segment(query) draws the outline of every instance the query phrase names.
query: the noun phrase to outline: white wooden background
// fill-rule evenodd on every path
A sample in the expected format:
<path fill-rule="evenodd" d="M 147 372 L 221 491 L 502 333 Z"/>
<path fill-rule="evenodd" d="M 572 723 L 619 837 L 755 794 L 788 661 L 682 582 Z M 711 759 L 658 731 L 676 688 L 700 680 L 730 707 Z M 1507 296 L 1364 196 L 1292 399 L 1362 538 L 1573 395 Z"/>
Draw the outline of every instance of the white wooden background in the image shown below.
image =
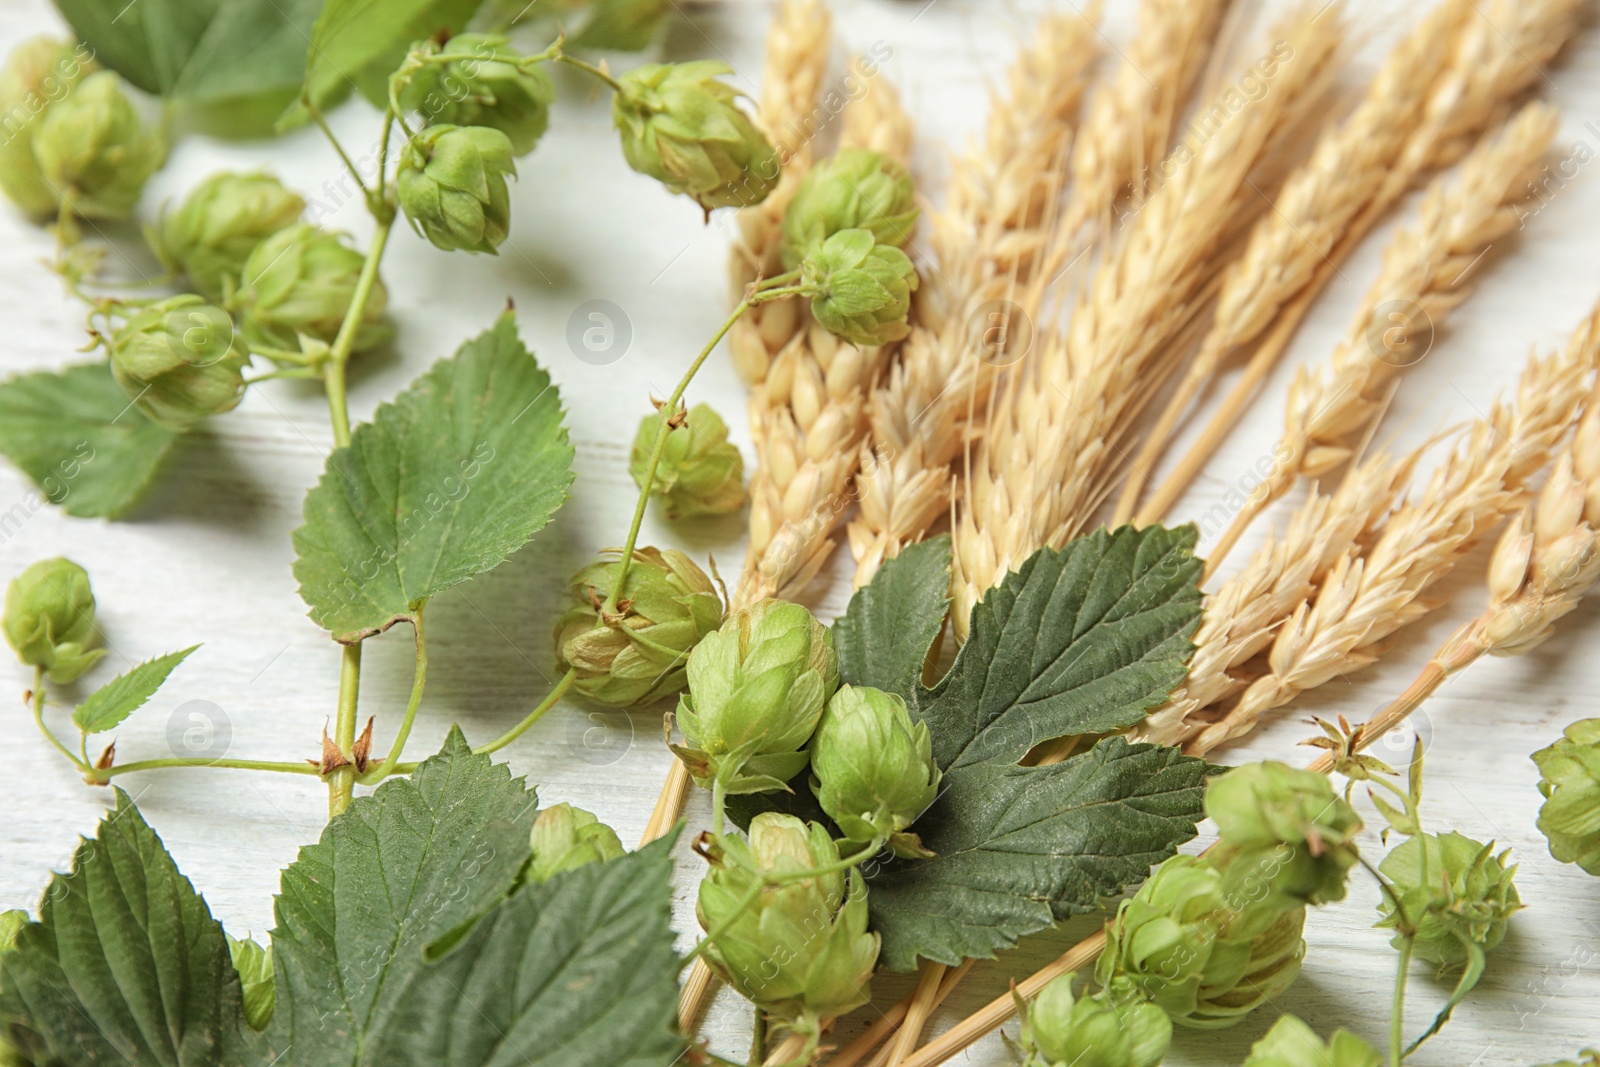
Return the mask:
<path fill-rule="evenodd" d="M 453 721 L 478 741 L 498 734 L 541 697 L 554 675 L 549 634 L 563 580 L 599 548 L 620 541 L 634 497 L 624 452 L 650 393 L 664 394 L 725 311 L 726 216 L 703 226 L 697 209 L 627 170 L 617 151 L 606 102 L 569 79 L 551 134 L 521 168 L 512 238 L 498 258 L 442 254 L 400 228 L 384 269 L 400 334 L 394 353 L 366 358 L 355 367 L 351 406 L 360 419 L 516 299 L 523 334 L 561 386 L 577 451 L 577 494 L 539 538 L 498 571 L 437 599 L 430 613 L 432 675 L 410 753 L 434 751 Z M 157 698 L 117 733 L 120 759 L 164 756 L 198 709 L 214 717 L 234 756 L 310 757 L 336 694 L 337 652 L 305 615 L 288 568 L 302 496 L 320 472 L 330 439 L 321 392 L 292 381 L 253 389 L 240 409 L 184 444 L 159 487 L 129 522 L 71 520 L 47 506 L 0 544 L 0 576 L 45 556 L 69 554 L 93 573 L 109 657 L 91 684 L 153 654 L 205 641 Z M 1526 754 L 1553 741 L 1566 721 L 1600 713 L 1600 660 L 1592 651 L 1600 614 L 1592 603 L 1570 616 L 1555 639 L 1524 659 L 1483 663 L 1450 684 L 1416 718 L 1429 743 L 1426 815 L 1432 824 L 1512 847 L 1525 902 L 1478 991 L 1414 1062 L 1427 1065 L 1532 1064 L 1563 1058 L 1600 1035 L 1600 881 L 1552 860 L 1534 826 L 1537 774 Z M 1493 250 L 1478 294 L 1405 381 L 1384 432 L 1405 444 L 1482 411 L 1513 379 L 1531 345 L 1557 345 L 1600 293 L 1600 183 L 1583 167 L 1515 237 Z M 326 791 L 316 780 L 204 769 L 121 779 L 221 919 L 235 933 L 268 931 L 278 871 L 322 828 Z M 989 95 L 1044 4 L 1036 0 L 836 0 L 840 56 L 882 42 L 894 51 L 887 68 L 920 124 L 919 167 L 935 189 L 948 154 L 981 128 Z M 1394 954 L 1373 923 L 1376 887 L 1358 875 L 1349 901 L 1311 914 L 1304 977 L 1276 1003 L 1227 1033 L 1179 1033 L 1171 1064 L 1235 1064 L 1279 1012 L 1295 1012 L 1324 1033 L 1343 1025 L 1382 1045 Z M 631 841 L 641 832 L 669 757 L 659 740 L 659 713 L 599 714 L 564 704 L 505 754 L 548 800 L 590 807 Z M 35 733 L 19 698 L 29 676 L 0 664 L 10 710 L 0 722 L 0 907 L 28 907 L 108 804 L 109 791 L 85 787 Z M 38 262 L 52 252 L 49 234 L 0 209 L 0 371 L 56 367 L 80 357 L 81 311 Z M 1455 601 L 1401 637 L 1383 665 L 1315 692 L 1225 757 L 1305 759 L 1308 713 L 1366 715 L 1401 689 L 1437 642 L 1482 603 L 1481 551 L 1450 586 Z M 145 198 L 147 212 L 218 167 L 268 166 L 322 204 L 322 221 L 365 235 L 368 226 L 327 146 L 312 132 L 244 145 L 185 137 Z M 1261 400 L 1175 515 L 1208 508 L 1275 438 L 1291 368 L 1325 356 L 1376 268 L 1380 243 L 1372 240 L 1343 271 Z M 673 24 L 663 51 L 669 57 L 723 56 L 752 93 L 760 76 L 766 3 L 699 4 Z M 1546 79 L 1547 94 L 1567 112 L 1558 155 L 1600 152 L 1600 34 L 1590 33 Z M 933 1024 L 940 1029 L 1094 928 L 1084 919 L 977 969 Z M 379 713 L 379 747 L 386 747 L 410 683 L 408 633 L 369 642 L 362 713 Z M 591 299 L 616 303 L 631 325 L 631 343 L 618 361 L 601 367 L 579 360 L 566 340 L 570 316 Z M 1422 4 L 1370 0 L 1352 12 L 1364 46 L 1354 71 L 1362 74 Z M 692 530 L 649 525 L 646 540 L 713 554 L 732 573 L 742 553 L 739 520 Z M 0 49 L 61 24 L 46 0 L 10 0 L 0 7 Z M 725 360 L 712 360 L 693 391 L 726 413 L 743 443 L 743 389 Z M 743 1054 L 746 1009 L 724 995 L 707 1023 L 722 1052 Z M 337 114 L 336 129 L 359 152 L 376 138 L 375 114 L 360 104 Z M 1418 969 L 1410 1024 L 1415 1033 L 1445 994 Z M 699 861 L 686 853 L 679 875 L 679 917 L 689 931 Z M 33 497 L 28 481 L 0 464 L 0 513 Z M 1132 31 L 1134 0 L 1110 0 L 1106 34 L 1119 43 Z M 817 611 L 831 618 L 849 593 L 845 567 L 818 597 Z M 1008 1063 L 999 1039 L 989 1038 L 962 1062 Z M 904 993 L 906 978 L 879 979 L 880 1004 Z M 118 269 L 151 271 L 135 251 Z M 130 250 L 132 230 L 108 231 Z"/>

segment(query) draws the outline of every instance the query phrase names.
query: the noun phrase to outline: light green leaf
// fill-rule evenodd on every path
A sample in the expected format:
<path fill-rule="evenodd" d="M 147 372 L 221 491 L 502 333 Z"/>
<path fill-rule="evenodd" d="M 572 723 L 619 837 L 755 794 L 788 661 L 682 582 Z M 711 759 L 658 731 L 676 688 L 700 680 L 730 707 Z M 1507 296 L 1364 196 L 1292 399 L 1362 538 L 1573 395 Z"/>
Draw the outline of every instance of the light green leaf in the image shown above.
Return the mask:
<path fill-rule="evenodd" d="M 486 334 L 464 344 L 455 357 L 439 362 L 396 400 L 379 408 L 370 424 L 357 427 L 350 446 L 333 452 L 321 480 L 304 501 L 304 523 L 293 535 L 298 556 L 293 568 L 312 618 L 343 642 L 355 642 L 409 617 L 419 604 L 439 592 L 499 565 L 546 523 L 567 496 L 573 453 L 566 436 L 558 392 L 517 336 L 514 319 L 508 311 Z"/>
<path fill-rule="evenodd" d="M 412 45 L 445 30 L 452 34 L 463 31 L 483 0 L 327 0 L 311 32 L 306 57 L 303 97 L 323 111 L 344 98 L 353 87 L 378 107 L 386 107 L 388 77 L 399 65 Z M 285 124 L 304 115 L 304 106 L 297 105 L 285 117 Z"/>
<path fill-rule="evenodd" d="M 1102 900 L 1145 878 L 1151 867 L 1174 853 L 1177 845 L 1194 837 L 1203 812 L 1202 795 L 1208 764 L 1163 746 L 1133 745 L 1113 736 L 1083 754 L 1052 766 L 1020 767 L 991 762 L 961 766 L 948 773 L 939 799 L 912 826 L 934 858 L 892 861 L 869 878 L 871 925 L 883 936 L 882 961 L 891 970 L 912 970 L 919 957 L 951 965 L 968 958 L 986 958 L 1067 916 L 1099 910 Z"/>
<path fill-rule="evenodd" d="M 362 1063 L 390 1067 L 667 1067 L 679 1061 L 685 1044 L 675 1032 L 678 963 L 670 919 L 671 836 L 621 858 L 564 872 L 546 883 L 529 883 L 493 910 L 428 966 L 408 971 L 392 1021 L 382 1029 Z"/>
<path fill-rule="evenodd" d="M 94 734 L 112 729 L 145 704 L 164 683 L 174 669 L 200 646 L 196 645 L 143 663 L 99 689 L 75 709 L 72 720 L 84 734 Z"/>
<path fill-rule="evenodd" d="M 885 562 L 869 584 L 855 592 L 844 616 L 834 622 L 832 629 L 843 684 L 872 686 L 914 700 L 928 653 L 943 624 L 949 601 L 951 537 L 943 535 L 905 548 L 898 556 Z"/>
<path fill-rule="evenodd" d="M 604 50 L 641 51 L 651 44 L 670 9 L 668 0 L 595 0 L 590 18 L 572 41 L 577 47 Z"/>
<path fill-rule="evenodd" d="M 112 377 L 106 362 L 70 367 L 60 372 L 35 372 L 0 383 L 0 450 L 37 484 L 43 497 L 74 516 L 118 518 L 134 506 L 150 485 L 179 436 L 150 422 L 132 403 Z M 0 529 L 9 534 L 31 514 L 28 504 L 19 504 L 0 514 Z"/>
<path fill-rule="evenodd" d="M 115 809 L 101 824 L 96 837 L 79 844 L 70 873 L 54 876 L 41 904 L 39 920 L 22 927 L 0 973 L 0 1017 L 27 1033 L 33 1061 L 75 1067 L 102 1064 L 133 1064 L 142 1067 L 232 1067 L 257 1062 L 242 1015 L 240 979 L 232 963 L 223 930 L 124 792 L 118 789 Z"/>
<path fill-rule="evenodd" d="M 291 1055 L 296 1067 L 394 1063 L 373 1055 L 374 1042 L 394 1028 L 409 1025 L 406 988 L 424 966 L 425 947 L 495 907 L 507 896 L 530 853 L 529 835 L 536 814 L 534 793 L 485 755 L 473 755 L 458 731 L 453 730 L 441 754 L 424 762 L 410 779 L 391 779 L 330 822 L 317 843 L 302 849 L 296 862 L 283 872 L 271 942 L 277 973 L 277 1005 L 268 1033 L 275 1054 Z"/>
<path fill-rule="evenodd" d="M 211 103 L 272 95 L 287 98 L 303 81 L 307 39 L 321 4 L 317 0 L 106 0 L 56 0 L 59 9 L 80 38 L 94 49 L 96 59 L 146 92 L 197 103 Z"/>

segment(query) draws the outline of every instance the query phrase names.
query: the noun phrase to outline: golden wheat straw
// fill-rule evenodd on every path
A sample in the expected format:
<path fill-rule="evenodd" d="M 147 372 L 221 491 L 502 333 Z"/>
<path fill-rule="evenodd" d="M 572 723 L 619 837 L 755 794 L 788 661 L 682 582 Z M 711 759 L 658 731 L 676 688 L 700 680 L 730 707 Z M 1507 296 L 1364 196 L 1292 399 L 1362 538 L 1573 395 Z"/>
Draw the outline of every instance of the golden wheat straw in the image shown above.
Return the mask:
<path fill-rule="evenodd" d="M 1005 353 L 989 331 L 1019 328 L 1043 294 L 1040 266 L 1055 253 L 1046 247 L 1055 225 L 1054 208 L 1065 184 L 1071 133 L 1098 49 L 1093 22 L 1076 12 L 1047 16 L 1038 27 L 1036 44 L 1019 55 L 1010 74 L 1010 96 L 995 104 L 983 147 L 955 163 L 948 205 L 932 219 L 931 244 L 937 262 L 918 301 L 915 328 L 870 403 L 871 437 L 858 480 L 859 510 L 849 527 L 850 546 L 857 562 L 856 583 L 863 586 L 904 544 L 918 540 L 948 511 L 953 462 L 964 449 L 971 411 L 983 409 Z"/>
<path fill-rule="evenodd" d="M 1274 137 L 1325 86 L 1343 35 L 1338 15 L 1303 9 L 1278 34 L 1293 57 L 1282 64 L 1263 96 L 1234 112 L 1212 109 L 1163 166 L 1171 175 L 1149 198 L 1077 302 L 1064 336 L 1051 338 L 996 409 L 966 485 L 956 524 L 953 615 L 961 635 L 972 604 L 1005 574 L 1041 546 L 1058 544 L 1076 534 L 1098 504 L 1095 487 L 1118 456 L 1116 441 L 1126 430 L 1125 418 L 1190 319 L 1208 278 L 1210 263 L 1254 167 L 1272 148 Z"/>
<path fill-rule="evenodd" d="M 1427 42 L 1413 36 L 1421 50 L 1409 58 L 1413 65 L 1430 66 L 1432 57 L 1448 56 L 1448 62 L 1434 77 L 1420 115 L 1409 129 L 1404 148 L 1366 209 L 1349 223 L 1346 231 L 1298 297 L 1282 308 L 1280 320 L 1258 346 L 1245 371 L 1177 465 L 1137 514 L 1134 521 L 1142 526 L 1156 522 L 1166 515 L 1235 425 L 1285 349 L 1316 296 L 1375 224 L 1423 174 L 1456 161 L 1483 131 L 1497 123 L 1517 96 L 1543 79 L 1543 68 L 1577 31 L 1581 0 L 1492 0 L 1487 4 L 1471 3 L 1454 30 L 1428 48 Z M 1154 438 L 1169 437 L 1182 413 L 1172 409 L 1187 404 L 1202 382 L 1187 382 L 1159 422 Z M 1158 440 L 1137 462 L 1147 473 L 1166 440 Z M 1444 33 L 1453 0 L 1430 16 Z M 1397 76 L 1405 75 L 1404 61 L 1391 67 Z"/>

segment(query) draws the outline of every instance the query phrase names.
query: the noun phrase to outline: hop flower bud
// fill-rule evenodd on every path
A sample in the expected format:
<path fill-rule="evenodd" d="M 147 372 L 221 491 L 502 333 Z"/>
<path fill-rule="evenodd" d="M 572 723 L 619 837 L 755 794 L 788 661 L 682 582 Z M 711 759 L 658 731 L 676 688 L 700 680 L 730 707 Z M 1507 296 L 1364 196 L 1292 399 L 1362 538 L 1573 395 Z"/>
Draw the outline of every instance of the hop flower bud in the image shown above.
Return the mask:
<path fill-rule="evenodd" d="M 1387 855 L 1379 867 L 1400 899 L 1406 917 L 1417 924 L 1415 954 L 1446 969 L 1466 966 L 1470 957 L 1469 943 L 1489 952 L 1504 939 L 1510 916 L 1522 907 L 1513 879 L 1517 867 L 1505 865 L 1509 850 L 1497 857 L 1492 854 L 1492 843 L 1485 845 L 1455 832 L 1438 835 L 1426 833 L 1407 838 Z M 1401 919 L 1388 892 L 1379 899 L 1380 927 L 1397 928 Z M 1398 948 L 1403 944 L 1404 936 L 1397 933 L 1393 943 Z M 1426 881 L 1421 864 L 1426 853 Z"/>
<path fill-rule="evenodd" d="M 1221 842 L 1213 863 L 1226 871 L 1236 888 L 1244 880 L 1260 880 L 1267 871 L 1271 890 L 1305 903 L 1319 904 L 1344 898 L 1348 871 L 1358 858 L 1355 836 L 1362 823 L 1352 807 L 1336 795 L 1326 776 L 1272 761 L 1238 767 L 1208 783 L 1205 801 L 1206 812 L 1219 826 Z"/>
<path fill-rule="evenodd" d="M 112 374 L 143 413 L 158 425 L 184 433 L 207 417 L 234 409 L 244 392 L 243 372 L 249 359 L 235 343 L 232 321 L 226 312 L 196 296 L 188 295 L 165 300 L 136 311 L 115 330 L 109 341 Z"/>
<path fill-rule="evenodd" d="M 577 603 L 564 614 L 556 630 L 557 659 L 562 667 L 576 670 L 575 689 L 598 703 L 621 707 L 640 706 L 683 690 L 690 652 L 723 622 L 723 605 L 710 578 L 685 554 L 672 550 L 636 549 L 615 613 L 604 613 L 603 606 L 615 584 L 620 558 L 591 564 L 576 575 L 569 586 Z"/>
<path fill-rule="evenodd" d="M 857 869 L 846 874 L 836 869 L 809 877 L 795 877 L 807 871 L 838 866 L 841 855 L 823 825 L 768 811 L 751 820 L 748 843 L 734 835 L 718 838 L 711 847 L 712 867 L 698 889 L 697 916 L 708 933 L 729 924 L 706 949 L 706 961 L 727 983 L 764 1010 L 804 1032 L 815 1034 L 820 1020 L 840 1015 L 869 1002 L 871 978 L 879 951 L 880 935 L 868 932 L 867 886 Z M 767 882 L 753 905 L 744 906 L 752 890 Z"/>
<path fill-rule="evenodd" d="M 887 841 L 901 855 L 926 855 L 916 835 L 904 831 L 936 799 L 941 774 L 931 755 L 931 737 L 926 722 L 913 722 L 903 698 L 874 688 L 844 685 L 829 700 L 811 743 L 812 787 L 824 811 L 836 822 L 849 842 Z"/>
<path fill-rule="evenodd" d="M 1123 902 L 1107 928 L 1107 943 L 1097 963 L 1097 980 L 1105 986 L 1121 975 L 1181 1024 L 1198 1028 L 1220 1028 L 1236 1024 L 1242 1016 L 1286 990 L 1298 976 L 1304 948 L 1302 937 L 1304 905 L 1285 905 L 1280 897 L 1268 895 L 1251 898 L 1234 895 L 1224 875 L 1205 859 L 1179 854 L 1162 863 L 1134 897 Z"/>
<path fill-rule="evenodd" d="M 830 633 L 801 605 L 770 599 L 732 614 L 716 633 L 708 634 L 690 656 L 688 667 L 689 693 L 680 699 L 678 718 L 689 746 L 675 749 L 699 780 L 719 780 L 728 794 L 779 791 L 806 766 L 809 757 L 804 747 L 814 732 L 828 698 L 838 686 L 838 667 Z"/>
<path fill-rule="evenodd" d="M 793 268 L 834 234 L 847 229 L 866 229 L 878 244 L 902 247 L 910 237 L 918 215 L 913 181 L 903 165 L 870 149 L 844 149 L 810 170 L 784 212 L 782 256 L 786 266 Z"/>
<path fill-rule="evenodd" d="M 106 651 L 87 647 L 93 637 L 96 606 L 88 575 L 81 566 L 62 557 L 34 563 L 9 583 L 4 602 L 3 627 L 8 642 L 25 665 L 43 668 L 49 680 L 66 685 L 78 679 L 104 655 Z"/>
<path fill-rule="evenodd" d="M 876 243 L 870 232 L 858 228 L 837 232 L 806 256 L 801 268 L 803 284 L 819 288 L 812 300 L 813 315 L 826 328 L 854 345 L 881 345 L 904 337 L 911 331 L 907 321 L 910 308 L 910 294 L 918 287 L 919 278 L 909 258 L 898 248 Z"/>
<path fill-rule="evenodd" d="M 1324 1043 L 1308 1025 L 1292 1015 L 1283 1015 L 1260 1041 L 1256 1042 L 1243 1067 L 1381 1067 L 1384 1058 L 1364 1041 L 1347 1031 L 1337 1031 L 1329 1042 Z"/>
<path fill-rule="evenodd" d="M 22 42 L 13 49 L 0 72 L 0 112 L 3 116 L 4 137 L 0 139 L 0 190 L 30 216 L 45 217 L 57 211 L 57 194 L 41 173 L 34 151 L 34 132 L 47 109 L 72 91 L 83 76 L 97 68 L 75 45 L 42 35 Z"/>
<path fill-rule="evenodd" d="M 592 863 L 603 863 L 622 857 L 625 852 L 615 832 L 589 812 L 564 803 L 540 811 L 531 832 L 532 855 L 527 873 L 528 881 L 539 883 L 548 881 L 556 875 Z"/>
<path fill-rule="evenodd" d="M 548 128 L 550 106 L 556 98 L 556 87 L 543 66 L 517 66 L 526 57 L 512 48 L 505 36 L 465 32 L 452 38 L 433 53 L 451 61 L 426 63 L 419 68 L 399 95 L 401 106 L 424 114 L 428 124 L 494 128 L 507 136 L 515 156 L 528 155 Z"/>
<path fill-rule="evenodd" d="M 728 440 L 727 425 L 709 405 L 698 403 L 668 435 L 656 470 L 654 492 L 663 502 L 667 519 L 728 514 L 742 507 L 746 498 L 743 482 L 743 459 L 737 447 Z M 643 487 L 646 469 L 660 429 L 661 411 L 642 419 L 630 455 L 630 470 L 636 483 Z"/>
<path fill-rule="evenodd" d="M 236 303 L 242 312 L 244 340 L 249 344 L 297 351 L 301 334 L 330 345 L 335 339 L 355 294 L 365 257 L 344 243 L 343 235 L 303 223 L 284 228 L 261 241 L 247 259 Z M 387 291 L 379 278 L 375 283 L 352 348 L 361 352 L 385 341 L 391 332 L 383 317 L 387 301 Z"/>
<path fill-rule="evenodd" d="M 187 275 L 195 290 L 211 300 L 220 300 L 238 288 L 247 259 L 262 240 L 299 221 L 306 202 L 269 174 L 218 172 L 198 184 L 175 211 L 163 213 L 159 226 L 150 231 L 151 244 L 166 265 Z"/>
<path fill-rule="evenodd" d="M 1533 753 L 1531 757 L 1541 772 L 1540 790 L 1546 799 L 1539 812 L 1537 826 L 1548 842 L 1551 855 L 1560 862 L 1575 863 L 1589 874 L 1600 875 L 1600 717 L 1575 722 L 1566 727 L 1563 738 L 1546 748 Z"/>
<path fill-rule="evenodd" d="M 1127 980 L 1116 979 L 1113 985 L 1089 997 L 1074 998 L 1072 991 L 1075 974 L 1066 974 L 1045 985 L 1031 1006 L 1022 1006 L 1021 1046 L 1025 1057 L 1023 1067 L 1155 1067 L 1162 1062 L 1170 1044 L 1173 1025 L 1161 1008 L 1142 998 Z"/>
<path fill-rule="evenodd" d="M 251 939 L 237 939 L 225 934 L 233 966 L 240 976 L 243 1009 L 246 1020 L 251 1028 L 258 1031 L 265 1029 L 274 1014 L 276 1001 L 274 970 L 270 947 L 265 947 Z"/>
<path fill-rule="evenodd" d="M 86 76 L 76 89 L 46 110 L 34 134 L 34 152 L 44 179 L 63 195 L 69 196 L 73 213 L 88 218 L 124 218 L 130 216 L 148 179 L 164 162 L 165 146 L 160 135 L 146 128 L 114 73 L 104 70 Z"/>
<path fill-rule="evenodd" d="M 516 173 L 511 143 L 503 132 L 489 127 L 440 125 L 427 127 L 410 142 L 402 158 L 397 177 L 399 203 L 415 227 L 439 249 L 494 253 L 507 236 L 510 222 L 510 207 L 506 179 Z"/>
<path fill-rule="evenodd" d="M 733 70 L 717 61 L 695 61 L 676 64 L 646 64 L 623 74 L 613 101 L 614 122 L 621 134 L 624 155 L 632 169 L 660 180 L 670 191 L 690 196 L 707 211 L 722 206 L 748 206 L 761 202 L 777 184 L 781 166 L 773 146 L 734 102 L 740 93 L 716 78 Z"/>

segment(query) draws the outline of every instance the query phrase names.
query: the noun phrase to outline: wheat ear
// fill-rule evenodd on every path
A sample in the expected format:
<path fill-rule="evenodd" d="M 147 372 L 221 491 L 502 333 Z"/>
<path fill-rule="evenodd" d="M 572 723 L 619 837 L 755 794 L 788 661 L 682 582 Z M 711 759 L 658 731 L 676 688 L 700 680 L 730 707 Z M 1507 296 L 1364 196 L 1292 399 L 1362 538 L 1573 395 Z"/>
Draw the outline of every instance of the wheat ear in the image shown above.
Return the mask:
<path fill-rule="evenodd" d="M 848 528 L 858 587 L 867 583 L 883 561 L 896 555 L 904 544 L 920 539 L 949 510 L 953 461 L 962 453 L 972 412 L 983 410 L 1004 356 L 1003 345 L 986 344 L 985 331 L 1032 328 L 1024 323 L 1043 295 L 1037 271 L 1056 221 L 1053 210 L 1066 182 L 1071 133 L 1098 49 L 1093 23 L 1085 16 L 1067 12 L 1041 20 L 1035 45 L 1021 53 L 1012 68 L 1010 97 L 995 104 L 984 146 L 955 164 L 948 206 L 933 218 L 931 243 L 939 268 L 929 272 L 925 295 L 918 302 L 917 321 L 894 366 L 871 398 L 871 440 L 858 481 L 860 510 Z"/>
<path fill-rule="evenodd" d="M 737 212 L 738 236 L 730 252 L 730 277 L 734 301 L 740 300 L 749 284 L 758 277 L 771 277 L 783 270 L 779 255 L 782 217 L 791 197 L 810 168 L 815 152 L 815 141 L 828 123 L 820 99 L 831 48 L 831 13 L 822 0 L 782 0 L 769 29 L 758 119 L 777 149 L 783 168 L 778 184 L 761 203 Z M 803 326 L 801 302 L 792 299 L 769 302 L 750 309 L 729 332 L 729 350 L 740 375 L 750 384 L 762 382 L 775 356 Z"/>
<path fill-rule="evenodd" d="M 972 605 L 1007 572 L 1041 546 L 1058 544 L 1076 534 L 1098 505 L 1130 417 L 1159 375 L 1158 365 L 1178 348 L 1174 343 L 1191 319 L 1214 266 L 1212 262 L 1254 168 L 1271 149 L 1275 134 L 1303 111 L 1306 97 L 1324 88 L 1343 34 L 1339 19 L 1304 9 L 1280 33 L 1293 53 L 1265 94 L 1214 129 L 1192 129 L 1167 166 L 1172 175 L 1149 198 L 1077 302 L 1064 336 L 1051 338 L 1021 369 L 1014 386 L 996 408 L 966 485 L 955 527 L 954 614 L 959 633 Z"/>
<path fill-rule="evenodd" d="M 1581 0 L 1494 0 L 1484 5 L 1474 0 L 1450 36 L 1432 42 L 1413 36 L 1401 48 L 1415 40 L 1420 51 L 1408 60 L 1425 68 L 1439 55 L 1449 60 L 1436 74 L 1419 117 L 1411 126 L 1403 150 L 1390 169 L 1381 189 L 1349 226 L 1302 292 L 1281 309 L 1278 321 L 1260 341 L 1243 374 L 1207 422 L 1200 435 L 1134 518 L 1137 524 L 1148 525 L 1164 517 L 1232 429 L 1284 351 L 1315 298 L 1372 227 L 1423 174 L 1458 160 L 1481 132 L 1500 121 L 1514 99 L 1542 77 L 1542 68 L 1576 32 Z M 1180 395 L 1163 415 L 1157 436 L 1169 436 L 1182 412 L 1172 409 L 1189 401 Z M 1448 12 L 1460 6 L 1448 0 L 1430 18 L 1445 32 Z M 1164 440 L 1139 457 L 1141 470 L 1148 471 Z M 1200 383 L 1187 383 L 1186 390 L 1197 393 Z M 1393 73 L 1405 74 L 1404 60 Z"/>
<path fill-rule="evenodd" d="M 1487 531 L 1528 502 L 1530 483 L 1577 421 L 1600 351 L 1600 317 L 1597 313 L 1576 330 L 1563 352 L 1547 359 L 1534 358 L 1520 380 L 1515 406 L 1497 404 L 1486 419 L 1480 419 L 1419 495 L 1394 509 L 1370 549 L 1349 552 L 1332 567 L 1313 600 L 1302 606 L 1276 636 L 1268 658 L 1270 673 L 1252 683 L 1226 715 L 1191 741 L 1186 750 L 1205 752 L 1250 730 L 1265 713 L 1294 699 L 1299 693 L 1373 663 L 1382 652 L 1378 643 L 1436 606 L 1422 597 Z"/>

